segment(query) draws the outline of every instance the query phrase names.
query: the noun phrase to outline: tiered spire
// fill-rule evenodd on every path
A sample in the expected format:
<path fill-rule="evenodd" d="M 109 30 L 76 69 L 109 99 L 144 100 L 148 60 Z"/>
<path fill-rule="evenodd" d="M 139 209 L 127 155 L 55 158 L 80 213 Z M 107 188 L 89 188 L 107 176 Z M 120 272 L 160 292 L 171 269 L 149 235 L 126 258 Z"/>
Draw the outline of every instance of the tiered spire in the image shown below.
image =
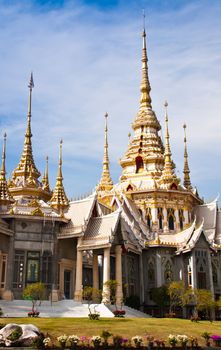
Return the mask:
<path fill-rule="evenodd" d="M 42 184 L 43 189 L 49 192 L 50 192 L 49 178 L 48 173 L 48 155 L 46 158 L 46 163 L 45 172 L 42 178 Z"/>
<path fill-rule="evenodd" d="M 7 204 L 11 202 L 13 202 L 13 200 L 9 192 L 6 177 L 5 163 L 6 153 L 6 138 L 7 136 L 5 132 L 4 137 L 4 139 L 2 155 L 2 161 L 0 173 L 0 204 Z"/>
<path fill-rule="evenodd" d="M 22 177 L 24 181 L 28 176 L 29 178 L 30 172 L 34 181 L 35 181 L 39 178 L 40 174 L 35 165 L 33 157 L 32 147 L 31 136 L 32 138 L 31 125 L 32 101 L 32 90 L 34 87 L 33 75 L 31 72 L 30 80 L 28 85 L 29 91 L 28 108 L 27 123 L 27 127 L 25 135 L 24 147 L 20 161 L 16 169 L 14 170 L 13 175 L 13 180 L 16 184 L 16 179 Z"/>
<path fill-rule="evenodd" d="M 59 159 L 59 163 L 58 172 L 57 176 L 55 188 L 54 188 L 51 200 L 51 206 L 60 211 L 61 212 L 63 212 L 64 209 L 68 207 L 69 203 L 69 202 L 65 193 L 64 187 L 63 185 L 62 166 L 62 145 L 63 141 L 61 139 L 60 144 Z"/>
<path fill-rule="evenodd" d="M 120 163 L 123 169 L 123 174 L 121 177 L 121 181 L 126 181 L 130 179 L 134 182 L 134 180 L 140 181 L 140 177 L 147 176 L 149 180 L 159 179 L 161 175 L 164 163 L 164 158 L 162 142 L 158 133 L 161 127 L 157 118 L 152 108 L 150 94 L 151 88 L 148 75 L 148 64 L 146 40 L 145 20 L 142 36 L 142 71 L 140 89 L 141 94 L 140 97 L 140 104 L 138 113 L 132 125 L 135 132 L 135 134 L 128 146 L 128 149 L 124 156 L 121 158 Z"/>
<path fill-rule="evenodd" d="M 108 139 L 107 135 L 108 131 L 107 123 L 108 113 L 106 113 L 104 117 L 105 117 L 105 122 L 104 137 L 105 135 L 104 142 L 104 150 L 103 165 L 103 169 L 101 179 L 97 187 L 97 191 L 110 191 L 113 187 L 113 183 L 111 179 L 109 168 L 109 164 L 108 147 Z"/>
<path fill-rule="evenodd" d="M 160 181 L 160 183 L 163 183 L 168 186 L 167 187 L 174 183 L 177 185 L 179 183 L 179 179 L 176 176 L 174 172 L 174 165 L 172 159 L 172 154 L 171 152 L 169 139 L 170 139 L 169 135 L 168 120 L 168 112 L 167 110 L 168 104 L 166 100 L 164 105 L 165 107 L 165 147 L 164 156 L 165 160 L 164 167 Z"/>
<path fill-rule="evenodd" d="M 187 144 L 186 133 L 186 124 L 183 125 L 184 133 L 184 169 L 183 171 L 184 175 L 184 179 L 183 183 L 186 189 L 187 189 L 191 190 L 192 188 L 190 177 L 190 172 L 188 162 Z"/>

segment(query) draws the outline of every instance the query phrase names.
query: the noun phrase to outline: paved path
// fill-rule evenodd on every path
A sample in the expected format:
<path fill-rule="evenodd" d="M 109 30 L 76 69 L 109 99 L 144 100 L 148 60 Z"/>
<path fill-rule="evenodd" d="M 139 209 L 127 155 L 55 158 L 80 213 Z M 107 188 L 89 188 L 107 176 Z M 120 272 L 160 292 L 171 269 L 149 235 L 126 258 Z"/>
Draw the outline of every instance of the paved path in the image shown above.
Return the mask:
<path fill-rule="evenodd" d="M 88 305 L 80 302 L 76 302 L 72 300 L 64 300 L 56 302 L 44 301 L 37 308 L 40 313 L 40 317 L 87 317 L 89 312 L 88 311 Z M 31 310 L 31 302 L 26 300 L 22 300 L 6 301 L 0 300 L 0 307 L 1 307 L 5 317 L 27 317 L 27 313 Z M 111 311 L 103 304 L 96 305 L 91 305 L 91 310 L 94 310 L 94 306 L 96 309 L 96 311 L 99 311 L 101 317 L 107 317 L 109 318 L 114 317 Z"/>

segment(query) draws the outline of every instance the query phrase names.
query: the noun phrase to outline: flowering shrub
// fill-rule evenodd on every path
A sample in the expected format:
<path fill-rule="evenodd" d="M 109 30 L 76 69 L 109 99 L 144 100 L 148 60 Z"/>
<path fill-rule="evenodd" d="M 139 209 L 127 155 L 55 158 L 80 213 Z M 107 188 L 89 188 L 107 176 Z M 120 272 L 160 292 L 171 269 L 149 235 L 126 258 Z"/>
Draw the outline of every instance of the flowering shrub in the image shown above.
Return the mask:
<path fill-rule="evenodd" d="M 100 316 L 100 313 L 99 312 L 95 312 L 93 313 L 89 313 L 88 316 L 90 320 L 99 320 Z"/>
<path fill-rule="evenodd" d="M 198 339 L 195 337 L 191 336 L 189 339 L 189 341 L 191 345 L 191 347 L 198 347 Z"/>
<path fill-rule="evenodd" d="M 177 335 L 177 340 L 181 345 L 182 346 L 186 346 L 188 342 L 189 339 L 187 335 Z"/>
<path fill-rule="evenodd" d="M 121 347 L 122 343 L 124 338 L 122 336 L 118 335 L 114 335 L 113 338 L 113 344 L 116 349 L 117 347 L 117 349 Z"/>
<path fill-rule="evenodd" d="M 118 310 L 118 309 L 114 311 L 113 312 L 116 318 L 117 317 L 124 317 L 126 312 L 124 311 L 126 310 Z"/>
<path fill-rule="evenodd" d="M 51 339 L 50 337 L 47 337 L 43 339 L 43 344 L 45 348 L 50 348 L 52 344 Z"/>
<path fill-rule="evenodd" d="M 95 347 L 100 345 L 102 341 L 102 340 L 101 336 L 97 335 L 95 337 L 94 335 L 91 339 L 91 341 Z"/>
<path fill-rule="evenodd" d="M 142 337 L 137 335 L 137 336 L 132 337 L 132 340 L 137 348 L 141 346 L 143 342 L 143 338 Z"/>
<path fill-rule="evenodd" d="M 221 336 L 217 335 L 211 335 L 211 337 L 210 337 L 213 341 L 216 346 L 221 346 Z"/>
<path fill-rule="evenodd" d="M 57 339 L 60 344 L 62 348 L 64 348 L 68 339 L 68 336 L 64 334 L 65 335 L 60 335 L 62 336 L 57 337 Z"/>
<path fill-rule="evenodd" d="M 72 347 L 76 346 L 80 340 L 80 338 L 76 335 L 69 335 L 67 340 L 70 342 L 71 346 Z"/>
<path fill-rule="evenodd" d="M 177 344 L 178 340 L 176 336 L 177 335 L 170 334 L 168 337 L 168 342 L 171 346 L 175 346 Z"/>
<path fill-rule="evenodd" d="M 152 343 L 155 343 L 157 347 L 165 347 L 165 341 L 162 339 L 154 339 L 154 342 Z M 149 343 L 150 348 L 151 346 L 150 341 Z"/>

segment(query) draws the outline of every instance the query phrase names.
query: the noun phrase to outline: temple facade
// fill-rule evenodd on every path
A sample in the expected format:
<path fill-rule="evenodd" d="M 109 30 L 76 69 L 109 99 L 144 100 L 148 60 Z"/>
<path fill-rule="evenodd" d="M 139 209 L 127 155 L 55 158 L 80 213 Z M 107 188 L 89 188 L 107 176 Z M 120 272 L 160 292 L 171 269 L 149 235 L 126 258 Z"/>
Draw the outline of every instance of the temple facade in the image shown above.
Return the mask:
<path fill-rule="evenodd" d="M 209 289 L 217 299 L 221 294 L 221 214 L 217 199 L 210 203 L 204 202 L 191 182 L 187 148 L 186 125 L 184 125 L 184 156 L 183 181 L 176 174 L 170 144 L 168 103 L 165 101 L 165 140 L 159 134 L 161 126 L 153 109 L 150 94 L 151 89 L 148 73 L 148 65 L 145 30 L 142 31 L 142 67 L 139 108 L 132 125 L 133 132 L 125 153 L 120 160 L 122 173 L 118 183 L 114 184 L 110 176 L 108 149 L 108 115 L 105 116 L 103 168 L 101 178 L 94 192 L 89 196 L 80 200 L 69 201 L 65 193 L 62 171 L 62 140 L 60 143 L 57 180 L 54 189 L 50 188 L 48 173 L 48 159 L 46 159 L 46 168 L 42 177 L 34 162 L 31 125 L 32 111 L 32 93 L 34 85 L 32 74 L 29 83 L 27 126 L 21 158 L 10 179 L 6 180 L 6 134 L 4 137 L 0 175 L 0 297 L 6 300 L 21 299 L 26 284 L 42 281 L 47 287 L 47 297 L 54 301 L 66 298 L 81 301 L 83 286 L 89 285 L 102 290 L 102 302 L 110 302 L 110 292 L 105 282 L 111 279 L 117 279 L 117 304 L 121 303 L 124 297 L 137 296 L 141 304 L 150 310 L 154 308 L 152 297 L 152 288 L 168 285 L 172 281 L 183 281 L 187 287 Z"/>

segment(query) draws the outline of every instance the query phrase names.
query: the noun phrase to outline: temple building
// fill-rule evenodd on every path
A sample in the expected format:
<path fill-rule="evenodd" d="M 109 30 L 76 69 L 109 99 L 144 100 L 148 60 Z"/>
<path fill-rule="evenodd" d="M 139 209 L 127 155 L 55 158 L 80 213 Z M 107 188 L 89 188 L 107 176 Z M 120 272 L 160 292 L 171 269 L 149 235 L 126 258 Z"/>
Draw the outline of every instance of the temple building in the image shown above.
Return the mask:
<path fill-rule="evenodd" d="M 154 307 L 151 290 L 174 281 L 182 280 L 187 287 L 209 289 L 217 299 L 221 294 L 221 214 L 217 199 L 210 203 L 205 203 L 191 182 L 188 160 L 186 128 L 184 123 L 184 136 L 183 181 L 176 174 L 170 143 L 168 102 L 165 102 L 165 140 L 159 134 L 161 126 L 153 109 L 150 93 L 151 89 L 148 73 L 148 64 L 146 42 L 146 33 L 144 28 L 142 36 L 142 67 L 139 108 L 132 125 L 133 132 L 126 150 L 119 161 L 123 170 L 118 183 L 114 184 L 110 175 L 108 148 L 108 114 L 105 115 L 103 168 L 101 178 L 93 194 L 79 200 L 69 201 L 65 193 L 62 170 L 62 140 L 59 146 L 58 170 L 55 187 L 51 189 L 49 182 L 47 158 L 45 171 L 42 177 L 35 163 L 32 148 L 32 132 L 31 128 L 33 79 L 31 74 L 29 86 L 27 125 L 21 158 L 10 179 L 6 181 L 6 133 L 4 137 L 0 175 L 0 297 L 6 300 L 21 299 L 23 290 L 27 284 L 40 281 L 47 286 L 47 297 L 54 301 L 66 298 L 81 301 L 83 286 L 89 285 L 102 290 L 102 302 L 110 302 L 110 292 L 105 282 L 111 279 L 117 279 L 117 303 L 121 303 L 125 296 L 138 296 L 141 304 L 149 310 Z"/>

